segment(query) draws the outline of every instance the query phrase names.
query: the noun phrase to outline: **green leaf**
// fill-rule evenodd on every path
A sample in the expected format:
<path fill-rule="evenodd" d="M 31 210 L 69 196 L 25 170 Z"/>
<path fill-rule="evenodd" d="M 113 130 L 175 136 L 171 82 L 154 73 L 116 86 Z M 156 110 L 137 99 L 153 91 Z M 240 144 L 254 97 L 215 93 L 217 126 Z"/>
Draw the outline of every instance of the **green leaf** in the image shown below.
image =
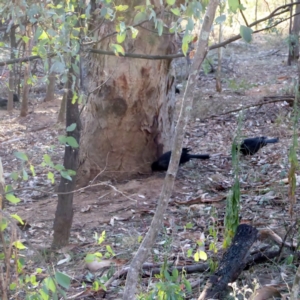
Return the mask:
<path fill-rule="evenodd" d="M 48 165 L 53 166 L 53 164 L 51 158 L 48 154 L 45 154 L 43 157 L 44 162 Z"/>
<path fill-rule="evenodd" d="M 124 22 L 120 22 L 118 28 L 119 26 L 119 31 L 117 32 L 124 32 L 126 30 L 126 26 Z"/>
<path fill-rule="evenodd" d="M 139 31 L 135 28 L 131 26 L 129 26 L 130 29 L 132 33 L 132 37 L 134 40 L 137 36 Z"/>
<path fill-rule="evenodd" d="M 193 223 L 190 222 L 185 225 L 186 229 L 190 229 L 193 228 Z"/>
<path fill-rule="evenodd" d="M 160 18 L 158 21 L 157 19 L 157 23 L 158 35 L 161 36 L 163 32 L 163 22 Z"/>
<path fill-rule="evenodd" d="M 37 28 L 35 34 L 35 39 L 36 41 L 39 37 L 39 35 L 40 37 L 43 31 L 43 28 L 41 26 L 37 26 Z"/>
<path fill-rule="evenodd" d="M 60 171 L 65 170 L 64 166 L 60 164 L 57 164 L 53 167 L 57 170 Z"/>
<path fill-rule="evenodd" d="M 175 4 L 176 0 L 167 0 L 167 4 L 170 5 L 170 6 Z"/>
<path fill-rule="evenodd" d="M 188 43 L 182 43 L 182 50 L 184 55 L 186 56 L 188 49 Z"/>
<path fill-rule="evenodd" d="M 185 287 L 190 294 L 192 291 L 191 283 L 185 278 L 183 278 L 183 282 L 185 286 Z"/>
<path fill-rule="evenodd" d="M 44 279 L 43 284 L 45 284 L 45 286 L 46 286 L 48 290 L 52 291 L 54 293 L 56 290 L 56 286 L 54 280 L 50 277 L 48 277 Z"/>
<path fill-rule="evenodd" d="M 64 73 L 66 67 L 65 64 L 59 61 L 55 61 L 52 65 L 50 71 L 50 73 L 53 72 L 59 73 L 60 74 Z"/>
<path fill-rule="evenodd" d="M 29 37 L 25 36 L 23 36 L 22 39 L 26 44 L 29 40 Z"/>
<path fill-rule="evenodd" d="M 52 172 L 48 172 L 47 177 L 49 181 L 50 179 L 52 185 L 53 183 L 54 185 L 55 179 L 54 174 Z"/>
<path fill-rule="evenodd" d="M 43 287 L 43 289 L 39 289 L 38 291 L 40 295 L 41 296 L 37 299 L 47 300 L 51 299 L 50 298 L 48 294 L 50 293 L 47 291 L 47 288 Z M 43 290 L 44 288 L 45 290 L 45 291 Z"/>
<path fill-rule="evenodd" d="M 199 258 L 202 260 L 206 261 L 207 260 L 207 256 L 206 252 L 203 251 L 199 251 Z"/>
<path fill-rule="evenodd" d="M 12 172 L 10 175 L 11 178 L 16 181 L 18 179 L 19 175 L 17 172 Z"/>
<path fill-rule="evenodd" d="M 126 31 L 125 31 L 121 33 L 119 33 L 117 34 L 117 38 L 116 38 L 118 43 L 121 44 L 126 38 Z"/>
<path fill-rule="evenodd" d="M 111 47 L 113 50 L 116 56 L 120 56 L 117 54 L 120 53 L 123 55 L 125 55 L 125 53 L 124 48 L 120 45 L 116 44 L 112 44 Z"/>
<path fill-rule="evenodd" d="M 8 221 L 3 217 L 1 217 L 0 222 L 0 230 L 3 231 L 7 228 L 8 224 Z"/>
<path fill-rule="evenodd" d="M 194 260 L 197 262 L 199 262 L 200 258 L 199 256 L 199 252 L 197 250 L 196 253 L 194 255 Z"/>
<path fill-rule="evenodd" d="M 66 144 L 67 142 L 67 137 L 65 136 L 60 135 L 59 134 L 58 139 L 61 144 Z"/>
<path fill-rule="evenodd" d="M 11 214 L 10 216 L 15 219 L 22 225 L 24 225 L 24 223 L 21 217 L 16 214 Z"/>
<path fill-rule="evenodd" d="M 64 288 L 67 289 L 70 287 L 70 277 L 67 275 L 58 271 L 56 271 L 55 276 L 55 278 L 58 284 Z"/>
<path fill-rule="evenodd" d="M 119 6 L 115 6 L 115 10 L 118 11 L 126 11 L 127 10 L 129 6 L 127 5 L 117 5 Z"/>
<path fill-rule="evenodd" d="M 67 171 L 70 176 L 75 176 L 76 175 L 76 171 L 70 169 L 68 170 Z"/>
<path fill-rule="evenodd" d="M 191 257 L 193 252 L 193 248 L 192 250 L 191 248 L 187 250 L 187 257 Z"/>
<path fill-rule="evenodd" d="M 13 195 L 14 194 L 6 194 L 5 196 L 8 201 L 14 204 L 16 204 L 20 202 L 21 200 Z"/>
<path fill-rule="evenodd" d="M 90 253 L 86 255 L 85 260 L 86 263 L 93 263 L 91 262 L 95 261 L 96 258 L 94 254 L 90 254 Z"/>
<path fill-rule="evenodd" d="M 60 173 L 62 177 L 70 181 L 72 181 L 72 179 L 70 175 L 69 176 L 68 172 L 64 171 L 61 171 Z"/>
<path fill-rule="evenodd" d="M 239 0 L 228 0 L 229 7 L 232 12 L 236 13 L 236 11 L 239 7 Z"/>
<path fill-rule="evenodd" d="M 172 271 L 172 276 L 174 281 L 177 280 L 179 272 L 178 271 L 175 267 Z"/>
<path fill-rule="evenodd" d="M 79 146 L 79 145 L 74 137 L 70 136 L 69 135 L 66 139 L 66 142 L 69 143 L 67 144 L 74 148 L 78 148 Z"/>
<path fill-rule="evenodd" d="M 252 34 L 253 30 L 250 28 L 243 25 L 241 25 L 240 28 L 240 33 L 242 37 L 246 42 L 250 43 L 252 39 Z"/>
<path fill-rule="evenodd" d="M 172 279 L 166 267 L 164 270 L 164 276 L 166 279 L 166 280 L 170 282 L 171 280 L 172 282 Z"/>
<path fill-rule="evenodd" d="M 178 8 L 171 8 L 171 11 L 174 15 L 179 16 L 180 16 L 180 9 Z"/>
<path fill-rule="evenodd" d="M 14 242 L 13 243 L 13 244 L 17 249 L 22 250 L 26 249 L 28 248 L 24 246 L 23 243 L 19 242 L 21 241 L 16 241 Z"/>
<path fill-rule="evenodd" d="M 186 26 L 186 31 L 189 33 L 191 33 L 194 29 L 195 24 L 192 18 L 188 18 L 188 22 Z M 192 39 L 192 35 L 191 34 L 187 34 L 185 35 L 189 40 L 190 38 L 189 43 Z"/>
<path fill-rule="evenodd" d="M 98 240 L 97 242 L 99 245 L 103 243 L 106 237 L 106 231 L 103 231 L 101 234 L 101 235 Z"/>
<path fill-rule="evenodd" d="M 139 6 L 135 6 L 134 9 L 134 10 L 144 12 L 146 10 L 146 6 L 144 5 L 137 5 Z"/>
<path fill-rule="evenodd" d="M 92 285 L 92 290 L 94 291 L 98 291 L 100 286 L 98 281 L 94 281 Z"/>
<path fill-rule="evenodd" d="M 15 291 L 17 287 L 16 283 L 12 283 L 9 285 L 9 289 L 12 291 Z"/>
<path fill-rule="evenodd" d="M 220 15 L 222 16 L 218 16 L 215 20 L 216 23 L 219 24 L 223 24 L 221 23 L 225 22 L 226 18 L 226 15 Z"/>
<path fill-rule="evenodd" d="M 28 158 L 26 154 L 22 152 L 15 152 L 13 153 L 14 155 L 15 156 L 19 159 L 24 161 L 28 161 Z"/>
<path fill-rule="evenodd" d="M 78 98 L 78 97 L 77 93 L 73 92 L 72 103 L 73 104 L 75 104 Z M 78 74 L 79 74 L 79 73 L 78 72 Z"/>
<path fill-rule="evenodd" d="M 110 245 L 106 245 L 106 249 L 108 253 L 109 252 L 113 257 L 115 255 Z"/>
<path fill-rule="evenodd" d="M 67 133 L 68 132 L 71 132 L 75 130 L 77 125 L 78 124 L 74 123 L 72 124 L 66 128 Z"/>
<path fill-rule="evenodd" d="M 48 37 L 47 33 L 43 30 L 39 37 L 38 38 L 39 40 L 43 40 L 48 39 Z"/>
<path fill-rule="evenodd" d="M 23 168 L 22 170 L 23 176 L 23 180 L 26 181 L 28 180 L 28 175 L 27 171 Z"/>
<path fill-rule="evenodd" d="M 32 174 L 32 176 L 36 176 L 35 169 L 33 165 L 31 163 L 30 165 L 30 170 Z"/>
<path fill-rule="evenodd" d="M 142 12 L 139 12 L 135 15 L 134 20 L 134 24 L 136 24 L 149 19 L 148 18 L 148 17 L 146 13 Z"/>
<path fill-rule="evenodd" d="M 13 189 L 12 185 L 6 185 L 5 188 L 5 193 L 12 192 L 13 190 Z"/>

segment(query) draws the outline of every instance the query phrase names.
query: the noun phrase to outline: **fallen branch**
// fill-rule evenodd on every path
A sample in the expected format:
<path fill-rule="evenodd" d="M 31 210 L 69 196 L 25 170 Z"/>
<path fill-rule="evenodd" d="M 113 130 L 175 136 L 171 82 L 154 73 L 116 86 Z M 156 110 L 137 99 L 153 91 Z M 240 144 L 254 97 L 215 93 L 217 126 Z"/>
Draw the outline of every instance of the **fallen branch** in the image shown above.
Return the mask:
<path fill-rule="evenodd" d="M 203 119 L 204 120 L 212 118 L 215 118 L 232 113 L 238 112 L 240 111 L 254 107 L 261 106 L 268 104 L 280 102 L 284 102 L 284 101 L 288 102 L 291 101 L 292 98 L 288 97 L 290 98 L 285 98 L 275 99 L 265 102 L 260 102 L 256 104 L 252 104 L 244 107 L 232 110 L 216 115 L 211 115 Z M 286 96 L 281 96 L 284 97 Z"/>

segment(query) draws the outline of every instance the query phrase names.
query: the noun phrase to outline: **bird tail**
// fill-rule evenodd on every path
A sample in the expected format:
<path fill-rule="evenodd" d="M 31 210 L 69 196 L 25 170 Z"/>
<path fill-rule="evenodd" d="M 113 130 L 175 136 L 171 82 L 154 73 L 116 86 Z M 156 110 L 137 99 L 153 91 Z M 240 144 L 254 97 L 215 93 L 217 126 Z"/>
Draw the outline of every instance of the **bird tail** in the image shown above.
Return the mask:
<path fill-rule="evenodd" d="M 272 139 L 267 139 L 263 142 L 268 143 L 277 143 L 279 140 L 279 138 L 274 138 Z"/>
<path fill-rule="evenodd" d="M 201 154 L 203 155 L 197 154 L 189 154 L 189 158 L 205 159 L 209 159 L 211 157 L 207 154 Z"/>

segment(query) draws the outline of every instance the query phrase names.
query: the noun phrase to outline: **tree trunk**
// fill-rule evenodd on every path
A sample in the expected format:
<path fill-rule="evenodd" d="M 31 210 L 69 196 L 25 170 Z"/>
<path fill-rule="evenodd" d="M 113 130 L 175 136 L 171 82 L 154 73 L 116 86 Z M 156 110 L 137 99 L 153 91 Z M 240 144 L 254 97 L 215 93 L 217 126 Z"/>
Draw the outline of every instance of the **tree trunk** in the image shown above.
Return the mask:
<path fill-rule="evenodd" d="M 289 51 L 288 60 L 288 65 L 290 65 L 294 63 L 296 63 L 299 58 L 299 41 L 300 23 L 300 4 L 296 5 L 296 14 L 293 19 L 293 23 L 290 35 Z M 293 10 L 293 7 L 291 7 L 291 10 Z"/>
<path fill-rule="evenodd" d="M 46 93 L 45 100 L 44 100 L 45 102 L 54 100 L 54 95 L 55 87 L 56 77 L 54 72 L 51 72 L 48 77 L 48 81 Z M 51 61 L 49 65 L 51 66 Z"/>
<path fill-rule="evenodd" d="M 52 247 L 56 248 L 60 248 L 68 244 L 73 217 L 73 191 L 75 188 L 76 175 L 73 176 L 71 181 L 63 177 L 62 176 L 58 190 L 59 193 L 67 193 L 65 194 L 58 194 L 58 203 L 55 215 L 54 226 L 54 236 L 52 244 Z M 79 116 L 78 102 L 72 103 L 73 95 L 72 87 L 73 85 L 73 81 L 76 75 L 74 70 L 70 69 L 68 75 L 66 100 L 67 106 L 66 125 L 67 127 L 75 123 L 76 125 L 75 130 L 68 132 L 68 136 L 74 137 L 79 144 L 81 124 Z M 78 165 L 79 148 L 74 148 L 70 146 L 65 146 L 64 165 L 65 168 L 77 171 Z M 72 64 L 75 64 L 75 58 L 72 58 Z"/>
<path fill-rule="evenodd" d="M 54 99 L 55 85 L 56 79 L 55 72 L 52 71 L 49 75 L 48 78 L 48 82 L 47 86 L 46 95 L 44 100 L 45 102 L 50 101 L 52 101 Z M 51 58 L 48 59 L 49 67 L 50 69 L 52 64 L 51 62 Z"/>
<path fill-rule="evenodd" d="M 24 77 L 24 85 L 23 89 L 22 98 L 21 108 L 20 115 L 21 117 L 25 117 L 28 113 L 28 105 L 29 91 L 30 87 L 27 81 L 29 79 L 30 75 L 30 68 L 31 64 L 29 60 L 26 64 L 25 62 Z M 30 38 L 31 34 L 31 27 L 29 24 L 27 25 L 26 34 L 29 39 L 25 46 L 26 52 L 27 53 L 31 53 L 31 49 L 32 41 Z"/>
<path fill-rule="evenodd" d="M 5 182 L 3 168 L 1 157 L 0 158 L 0 210 L 3 210 L 5 206 Z"/>
<path fill-rule="evenodd" d="M 15 91 L 15 71 L 14 73 L 15 68 L 14 66 L 13 70 L 10 70 L 9 75 L 9 95 L 8 99 L 7 108 L 8 111 L 12 111 L 13 109 L 13 91 Z M 14 49 L 15 51 L 17 44 L 16 46 L 15 26 L 12 26 L 10 30 L 10 37 L 11 53 L 10 58 L 13 59 L 15 58 L 15 54 Z"/>
<path fill-rule="evenodd" d="M 63 96 L 61 103 L 57 121 L 59 123 L 63 123 L 65 120 L 66 105 L 66 101 L 67 93 L 65 90 Z"/>
<path fill-rule="evenodd" d="M 81 143 L 79 175 L 79 184 L 83 185 L 100 173 L 102 178 L 126 179 L 139 173 L 149 173 L 151 164 L 162 152 L 170 149 L 171 141 L 174 131 L 174 108 L 175 96 L 171 91 L 174 78 L 170 74 L 170 60 L 155 60 L 135 59 L 113 56 L 91 54 L 88 66 L 89 91 L 94 91 L 90 96 L 84 114 L 84 125 Z M 173 35 L 163 35 L 159 37 L 155 32 L 152 22 L 143 23 L 143 27 L 138 27 L 139 32 L 136 39 L 132 39 L 129 32 L 123 45 L 125 52 L 162 55 L 176 53 L 176 49 Z M 109 34 L 115 31 L 115 24 L 106 20 L 95 33 L 99 40 Z M 96 44 L 97 49 L 110 50 L 110 44 L 115 43 L 115 36 L 111 36 Z M 130 1 L 121 4 L 134 5 Z M 130 13 L 135 9 L 129 8 Z"/>

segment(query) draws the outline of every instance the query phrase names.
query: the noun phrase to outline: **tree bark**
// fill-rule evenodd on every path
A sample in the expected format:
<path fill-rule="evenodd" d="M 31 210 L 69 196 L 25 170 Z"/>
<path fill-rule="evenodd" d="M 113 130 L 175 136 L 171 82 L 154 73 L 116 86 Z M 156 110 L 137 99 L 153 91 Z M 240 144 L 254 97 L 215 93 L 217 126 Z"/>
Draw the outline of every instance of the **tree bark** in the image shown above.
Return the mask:
<path fill-rule="evenodd" d="M 44 100 L 45 102 L 54 100 L 54 96 L 55 88 L 56 77 L 54 72 L 51 72 L 48 77 L 48 81 L 46 93 L 45 100 Z M 51 65 L 51 61 L 49 65 L 50 67 Z M 50 58 L 49 60 L 51 60 Z"/>
<path fill-rule="evenodd" d="M 191 72 L 189 76 L 181 107 L 180 115 L 177 125 L 172 149 L 173 149 L 169 166 L 155 214 L 148 232 L 131 263 L 127 277 L 123 298 L 125 300 L 130 299 L 135 299 L 135 291 L 140 269 L 141 269 L 143 263 L 146 259 L 160 229 L 162 224 L 164 214 L 166 210 L 172 191 L 178 167 L 181 154 L 181 149 L 183 141 L 185 129 L 188 121 L 190 111 L 193 105 L 193 93 L 197 80 L 199 70 L 208 50 L 208 41 L 216 10 L 220 0 L 211 0 L 208 5 L 202 26 L 196 52 L 194 57 L 194 61 L 191 67 Z"/>
<path fill-rule="evenodd" d="M 52 244 L 52 247 L 56 248 L 60 248 L 68 244 L 73 217 L 73 191 L 75 188 L 76 175 L 73 176 L 71 181 L 63 177 L 62 176 L 58 190 L 59 193 L 67 193 L 58 195 L 58 203 L 55 215 L 54 226 L 54 236 Z M 76 76 L 74 70 L 70 69 L 69 71 L 67 85 L 67 97 L 66 95 L 67 104 L 66 127 L 70 126 L 71 124 L 76 123 L 76 127 L 74 131 L 68 132 L 68 136 L 74 137 L 79 144 L 81 125 L 79 115 L 78 102 L 72 103 L 73 95 L 72 87 L 73 85 L 73 80 Z M 64 165 L 65 168 L 77 171 L 78 165 L 79 148 L 73 148 L 70 146 L 65 146 Z M 75 58 L 72 58 L 72 64 L 76 64 Z"/>
<path fill-rule="evenodd" d="M 300 23 L 300 4 L 296 5 L 296 14 L 293 19 L 293 23 L 292 28 L 290 34 L 290 41 L 288 59 L 288 65 L 290 65 L 298 61 L 299 57 L 299 41 Z M 293 11 L 293 7 L 291 7 L 291 11 Z M 289 21 L 292 22 L 292 19 Z"/>
<path fill-rule="evenodd" d="M 57 122 L 59 123 L 63 123 L 65 120 L 66 105 L 66 101 L 67 93 L 65 90 L 63 96 L 60 106 L 60 110 L 59 110 Z"/>
<path fill-rule="evenodd" d="M 9 73 L 9 95 L 8 99 L 7 108 L 8 111 L 12 111 L 13 109 L 13 91 L 15 91 L 15 74 L 14 69 L 15 71 L 15 65 L 14 67 Z M 10 30 L 10 37 L 11 53 L 10 58 L 13 59 L 15 58 L 15 54 L 14 50 L 15 50 L 17 46 L 16 43 L 15 28 L 17 28 L 13 25 Z"/>
<path fill-rule="evenodd" d="M 5 206 L 5 182 L 3 168 L 2 161 L 0 157 L 0 210 L 3 210 Z"/>
<path fill-rule="evenodd" d="M 166 150 L 170 150 L 171 138 L 174 134 L 174 127 L 175 95 L 172 93 L 174 78 L 170 73 L 171 60 L 159 60 L 135 59 L 113 56 L 108 56 L 91 54 L 88 66 L 89 92 L 94 91 L 90 96 L 83 115 L 84 123 L 81 145 L 79 175 L 79 184 L 83 185 L 102 172 L 98 178 L 126 179 L 139 173 L 149 173 L 151 163 Z M 126 52 L 168 55 L 176 52 L 176 47 L 172 40 L 176 37 L 171 34 L 159 36 L 155 33 L 152 22 L 146 22 L 142 27 L 138 27 L 139 32 L 136 39 L 132 39 L 128 31 L 126 40 L 122 44 Z M 95 49 L 110 50 L 110 44 L 115 43 L 115 35 L 103 38 L 115 30 L 115 23 L 105 21 L 95 33 L 102 42 L 98 43 Z M 132 1 L 120 1 L 130 6 L 126 25 L 132 24 L 134 10 Z M 159 8 L 159 0 L 154 0 L 154 7 Z M 134 5 L 138 5 L 135 1 Z"/>
<path fill-rule="evenodd" d="M 30 74 L 30 70 L 31 62 L 29 61 L 25 63 L 24 76 L 24 84 L 22 96 L 22 100 L 20 114 L 21 117 L 25 117 L 27 115 L 28 111 L 28 105 L 29 91 L 30 87 L 27 81 L 29 78 Z M 28 24 L 27 26 L 26 33 L 29 40 L 25 45 L 26 53 L 31 53 L 31 48 L 32 43 L 31 34 L 31 26 Z"/>

